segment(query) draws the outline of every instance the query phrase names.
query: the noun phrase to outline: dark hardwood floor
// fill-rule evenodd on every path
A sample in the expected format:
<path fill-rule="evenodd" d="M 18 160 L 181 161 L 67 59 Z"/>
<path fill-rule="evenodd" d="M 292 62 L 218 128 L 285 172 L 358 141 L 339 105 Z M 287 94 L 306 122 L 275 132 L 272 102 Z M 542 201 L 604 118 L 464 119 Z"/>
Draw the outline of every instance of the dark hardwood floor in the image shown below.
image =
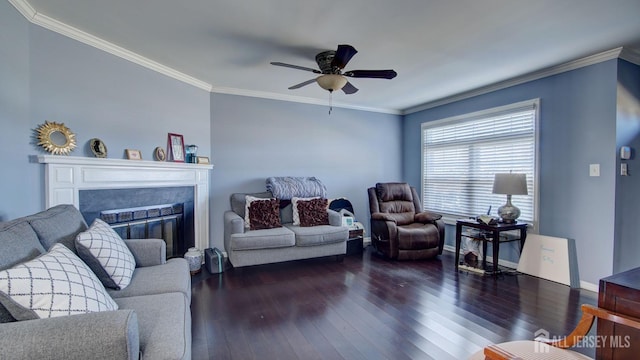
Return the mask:
<path fill-rule="evenodd" d="M 597 294 L 525 275 L 505 275 L 496 279 L 464 272 L 454 273 L 454 254 L 446 252 L 436 260 L 397 262 L 379 258 L 368 246 L 362 256 L 347 256 L 341 263 L 332 258 L 315 259 L 229 270 L 221 274 L 211 275 L 205 270 L 193 277 L 192 318 L 192 341 L 193 359 L 457 359 L 464 359 L 487 344 L 512 340 L 533 339 L 536 331 L 543 329 L 556 336 L 567 335 L 579 321 L 581 303 L 597 304 Z M 575 349 L 593 357 L 593 348 Z"/>

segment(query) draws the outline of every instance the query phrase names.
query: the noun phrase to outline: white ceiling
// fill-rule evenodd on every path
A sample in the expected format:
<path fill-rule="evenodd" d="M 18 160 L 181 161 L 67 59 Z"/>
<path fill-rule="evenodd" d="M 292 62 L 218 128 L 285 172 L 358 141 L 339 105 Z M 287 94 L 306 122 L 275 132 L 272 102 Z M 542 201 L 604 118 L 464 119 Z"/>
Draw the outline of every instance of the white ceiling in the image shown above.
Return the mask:
<path fill-rule="evenodd" d="M 14 4 L 30 5 L 37 15 L 56 20 L 211 85 L 214 91 L 323 103 L 328 102 L 328 93 L 315 84 L 296 90 L 287 90 L 290 86 L 315 77 L 313 73 L 270 65 L 271 60 L 315 68 L 315 53 L 326 50 L 335 50 L 338 44 L 350 44 L 359 51 L 344 69 L 395 69 L 399 75 L 393 80 L 369 79 L 349 79 L 360 91 L 350 96 L 338 91 L 333 97 L 334 104 L 380 111 L 397 112 L 542 69 L 622 46 L 638 47 L 640 43 L 640 0 L 352 0 L 348 1 L 268 0 L 111 0 L 105 1 L 61 0 L 8 0 Z"/>

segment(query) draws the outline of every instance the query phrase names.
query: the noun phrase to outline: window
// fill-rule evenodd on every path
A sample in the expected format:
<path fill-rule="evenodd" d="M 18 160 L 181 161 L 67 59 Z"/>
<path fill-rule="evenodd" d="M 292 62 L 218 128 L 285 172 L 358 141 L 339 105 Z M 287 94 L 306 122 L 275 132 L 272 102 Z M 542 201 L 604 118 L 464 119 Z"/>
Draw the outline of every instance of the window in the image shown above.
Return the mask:
<path fill-rule="evenodd" d="M 512 201 L 521 211 L 520 220 L 537 225 L 536 192 L 537 121 L 539 104 L 538 99 L 422 124 L 422 191 L 424 208 L 441 213 L 451 218 L 474 216 L 487 213 L 488 209 L 492 207 L 491 214 L 495 216 L 498 207 L 506 203 L 506 195 L 492 194 L 494 173 L 526 173 L 529 196 L 514 195 Z"/>

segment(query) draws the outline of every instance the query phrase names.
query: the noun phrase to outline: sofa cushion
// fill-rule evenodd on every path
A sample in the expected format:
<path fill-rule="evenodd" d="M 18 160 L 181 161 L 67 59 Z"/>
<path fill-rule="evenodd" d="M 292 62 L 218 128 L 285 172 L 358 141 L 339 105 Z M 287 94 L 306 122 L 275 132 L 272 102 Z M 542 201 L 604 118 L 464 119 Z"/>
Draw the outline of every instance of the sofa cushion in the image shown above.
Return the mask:
<path fill-rule="evenodd" d="M 190 302 L 191 296 L 191 280 L 188 263 L 185 259 L 181 258 L 168 259 L 166 263 L 159 265 L 135 268 L 130 284 L 123 290 L 107 289 L 107 292 L 115 299 L 125 297 L 148 295 L 172 292 L 177 292 L 182 293 Z"/>
<path fill-rule="evenodd" d="M 282 227 L 278 228 L 248 231 L 241 233 L 231 235 L 231 240 L 230 244 L 232 250 L 249 250 L 271 248 L 291 247 L 295 245 L 295 236 L 293 232 L 286 227 Z"/>
<path fill-rule="evenodd" d="M 284 225 L 295 234 L 295 244 L 298 246 L 313 246 L 339 242 L 345 241 L 347 240 L 349 231 L 347 227 L 324 225 L 309 227 L 304 227 L 288 224 Z"/>
<path fill-rule="evenodd" d="M 46 252 L 38 239 L 37 235 L 28 223 L 24 218 L 19 218 L 8 222 L 0 223 L 0 270 L 10 268 L 18 264 L 32 259 Z M 16 321 L 6 308 L 0 304 L 0 323 L 11 322 Z"/>
<path fill-rule="evenodd" d="M 300 220 L 300 226 L 304 227 L 308 227 L 322 225 L 329 225 L 329 217 L 327 211 L 328 207 L 328 203 L 327 199 L 316 198 L 311 200 L 303 201 L 298 201 L 298 209 Z"/>
<path fill-rule="evenodd" d="M 103 286 L 92 271 L 79 258 L 63 245 L 55 244 L 46 254 L 12 268 L 0 272 L 0 301 L 17 320 L 24 320 L 55 317 L 92 312 L 117 310 L 118 306 L 108 294 Z"/>
<path fill-rule="evenodd" d="M 129 285 L 136 263 L 133 255 L 122 238 L 106 223 L 100 219 L 96 219 L 88 230 L 77 235 L 75 240 L 76 248 L 81 259 L 85 261 L 106 287 L 117 289 L 121 289 L 125 288 Z"/>
<path fill-rule="evenodd" d="M 26 218 L 35 231 L 41 243 L 46 250 L 50 249 L 55 243 L 61 243 L 76 254 L 75 245 L 75 238 L 80 232 L 85 231 L 88 227 L 80 212 L 72 205 L 58 205 L 47 210 L 30 216 Z"/>
<path fill-rule="evenodd" d="M 269 192 L 261 192 L 259 193 L 234 193 L 230 196 L 230 200 L 231 210 L 237 214 L 244 219 L 245 217 L 246 197 L 247 195 L 252 196 L 258 198 L 273 198 L 272 194 Z"/>
<path fill-rule="evenodd" d="M 279 212 L 279 202 L 276 198 L 263 199 L 247 196 L 246 199 L 246 205 L 245 226 L 252 230 L 271 229 L 281 227 Z"/>
<path fill-rule="evenodd" d="M 32 259 L 46 252 L 33 229 L 23 217 L 15 220 L 0 224 L 0 270 L 6 269 L 18 264 Z"/>
<path fill-rule="evenodd" d="M 134 310 L 137 316 L 140 338 L 140 345 L 141 359 L 191 359 L 191 324 L 190 301 L 179 293 L 168 293 L 144 296 L 138 296 L 115 299 L 121 309 L 129 309 Z"/>

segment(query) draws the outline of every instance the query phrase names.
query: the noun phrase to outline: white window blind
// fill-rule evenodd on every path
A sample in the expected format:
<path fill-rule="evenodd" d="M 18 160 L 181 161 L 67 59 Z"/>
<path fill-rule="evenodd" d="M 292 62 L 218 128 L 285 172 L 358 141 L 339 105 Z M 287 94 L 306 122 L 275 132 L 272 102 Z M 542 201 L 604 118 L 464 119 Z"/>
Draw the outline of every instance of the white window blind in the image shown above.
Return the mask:
<path fill-rule="evenodd" d="M 423 208 L 454 217 L 475 216 L 486 213 L 491 205 L 491 215 L 496 215 L 498 207 L 506 203 L 506 195 L 492 194 L 494 173 L 526 173 L 529 195 L 514 195 L 511 202 L 521 210 L 520 220 L 532 223 L 536 222 L 535 216 L 536 144 L 536 131 L 538 100 L 532 100 L 503 107 L 422 124 L 423 162 L 422 166 L 423 180 Z"/>

